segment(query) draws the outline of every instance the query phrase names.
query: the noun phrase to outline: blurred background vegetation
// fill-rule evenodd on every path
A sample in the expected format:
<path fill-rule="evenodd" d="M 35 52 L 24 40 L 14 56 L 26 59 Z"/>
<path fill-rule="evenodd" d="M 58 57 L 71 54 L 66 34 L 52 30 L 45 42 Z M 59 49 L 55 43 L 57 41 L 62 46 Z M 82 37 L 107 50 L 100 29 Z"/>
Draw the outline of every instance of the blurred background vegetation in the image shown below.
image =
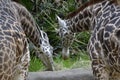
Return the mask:
<path fill-rule="evenodd" d="M 41 29 L 45 31 L 48 35 L 50 43 L 54 48 L 54 60 L 59 69 L 66 69 L 77 68 L 89 66 L 89 57 L 87 52 L 86 51 L 87 44 L 90 36 L 89 32 L 83 32 L 76 34 L 75 40 L 74 41 L 70 48 L 70 54 L 71 52 L 70 59 L 66 60 L 67 61 L 62 60 L 61 55 L 61 42 L 59 37 L 57 33 L 56 34 L 56 30 L 58 27 L 57 21 L 55 16 L 56 14 L 63 18 L 69 13 L 77 9 L 80 5 L 86 1 L 87 0 L 30 0 L 17 0 L 29 10 L 34 17 L 36 21 L 39 25 Z M 31 49 L 31 62 L 29 70 L 32 71 L 44 70 L 45 68 L 41 61 L 34 56 L 34 49 Z"/>

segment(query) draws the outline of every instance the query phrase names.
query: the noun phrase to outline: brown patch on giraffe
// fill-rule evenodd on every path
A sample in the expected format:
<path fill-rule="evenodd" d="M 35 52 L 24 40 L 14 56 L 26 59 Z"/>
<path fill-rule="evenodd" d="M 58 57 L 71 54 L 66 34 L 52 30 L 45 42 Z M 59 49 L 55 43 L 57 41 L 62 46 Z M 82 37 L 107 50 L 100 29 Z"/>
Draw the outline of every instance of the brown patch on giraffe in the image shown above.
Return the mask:
<path fill-rule="evenodd" d="M 8 54 L 4 54 L 4 60 L 6 63 L 9 59 L 9 58 Z"/>
<path fill-rule="evenodd" d="M 4 63 L 3 62 L 3 58 L 4 57 L 0 56 L 0 64 Z M 1 54 L 1 53 L 0 52 L 0 54 Z M 3 53 L 2 52 L 2 54 L 3 54 Z"/>
<path fill-rule="evenodd" d="M 117 31 L 116 32 L 116 36 L 120 41 L 120 30 L 119 30 Z"/>
<path fill-rule="evenodd" d="M 0 79 L 3 79 L 3 75 L 0 75 Z"/>
<path fill-rule="evenodd" d="M 8 80 L 9 75 L 8 77 L 7 73 L 5 76 L 4 74 L 4 79 Z"/>

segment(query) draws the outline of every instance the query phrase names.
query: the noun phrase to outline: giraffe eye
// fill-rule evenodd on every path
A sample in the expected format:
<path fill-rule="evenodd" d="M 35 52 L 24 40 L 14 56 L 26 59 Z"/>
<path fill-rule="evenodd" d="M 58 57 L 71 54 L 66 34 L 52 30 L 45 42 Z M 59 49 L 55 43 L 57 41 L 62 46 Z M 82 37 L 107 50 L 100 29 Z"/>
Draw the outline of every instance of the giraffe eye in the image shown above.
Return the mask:
<path fill-rule="evenodd" d="M 63 32 L 67 31 L 63 28 L 60 30 Z"/>

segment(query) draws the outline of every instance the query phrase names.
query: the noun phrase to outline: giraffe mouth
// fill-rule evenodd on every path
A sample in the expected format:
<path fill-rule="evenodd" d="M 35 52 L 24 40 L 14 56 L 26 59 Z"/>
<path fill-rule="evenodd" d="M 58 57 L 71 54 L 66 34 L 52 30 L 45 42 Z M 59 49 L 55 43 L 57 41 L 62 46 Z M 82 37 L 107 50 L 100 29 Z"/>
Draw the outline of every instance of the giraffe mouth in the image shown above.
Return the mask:
<path fill-rule="evenodd" d="M 62 58 L 65 60 L 69 58 L 69 47 L 63 47 L 62 50 Z"/>

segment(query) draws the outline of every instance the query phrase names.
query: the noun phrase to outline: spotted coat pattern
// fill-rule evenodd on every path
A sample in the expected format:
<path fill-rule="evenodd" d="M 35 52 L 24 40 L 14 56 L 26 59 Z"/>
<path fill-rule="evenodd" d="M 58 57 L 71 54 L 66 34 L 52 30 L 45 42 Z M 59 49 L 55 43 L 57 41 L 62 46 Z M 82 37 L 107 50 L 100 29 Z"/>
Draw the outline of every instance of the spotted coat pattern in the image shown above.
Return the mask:
<path fill-rule="evenodd" d="M 100 2 L 93 5 L 91 5 L 87 7 L 82 10 L 77 14 L 71 18 L 66 20 L 62 20 L 58 17 L 59 26 L 60 26 L 59 30 L 59 34 L 62 35 L 63 35 L 63 43 L 72 44 L 67 42 L 71 39 L 67 39 L 66 36 L 66 35 L 69 36 L 69 34 L 63 33 L 61 33 L 61 31 L 65 32 L 65 28 L 67 33 L 69 32 L 74 33 L 83 31 L 87 31 L 86 30 L 91 32 L 91 36 L 88 45 L 88 50 L 92 63 L 93 75 L 94 73 L 95 80 L 120 80 L 120 6 L 116 4 L 115 0 L 104 0 Z"/>
<path fill-rule="evenodd" d="M 15 11 L 15 7 L 12 4 L 10 0 L 0 0 L 0 80 L 25 80 L 26 74 L 27 76 L 28 67 L 30 59 L 28 45 L 26 37 L 24 32 L 19 21 L 19 18 L 16 16 L 18 16 L 18 12 Z"/>
<path fill-rule="evenodd" d="M 27 10 L 26 8 L 21 5 L 10 0 L 0 0 L 0 80 L 26 80 L 27 75 L 28 73 L 28 69 L 30 58 L 27 37 L 32 41 L 35 46 L 43 52 L 45 56 L 47 56 L 51 63 L 52 63 L 51 59 L 52 52 L 53 52 L 48 40 L 49 40 L 46 33 L 38 28 L 34 20 L 31 15 Z"/>
<path fill-rule="evenodd" d="M 38 24 L 36 24 L 36 23 L 29 11 L 23 6 L 15 2 L 12 2 L 12 3 L 15 7 L 17 11 L 19 14 L 19 15 L 21 26 L 24 31 L 26 35 L 29 39 L 35 46 L 37 51 L 37 57 L 39 57 L 45 65 L 47 68 L 47 70 L 54 70 L 54 64 L 52 55 L 53 53 L 53 47 L 50 45 L 48 36 L 47 35 L 44 31 L 39 28 Z"/>

